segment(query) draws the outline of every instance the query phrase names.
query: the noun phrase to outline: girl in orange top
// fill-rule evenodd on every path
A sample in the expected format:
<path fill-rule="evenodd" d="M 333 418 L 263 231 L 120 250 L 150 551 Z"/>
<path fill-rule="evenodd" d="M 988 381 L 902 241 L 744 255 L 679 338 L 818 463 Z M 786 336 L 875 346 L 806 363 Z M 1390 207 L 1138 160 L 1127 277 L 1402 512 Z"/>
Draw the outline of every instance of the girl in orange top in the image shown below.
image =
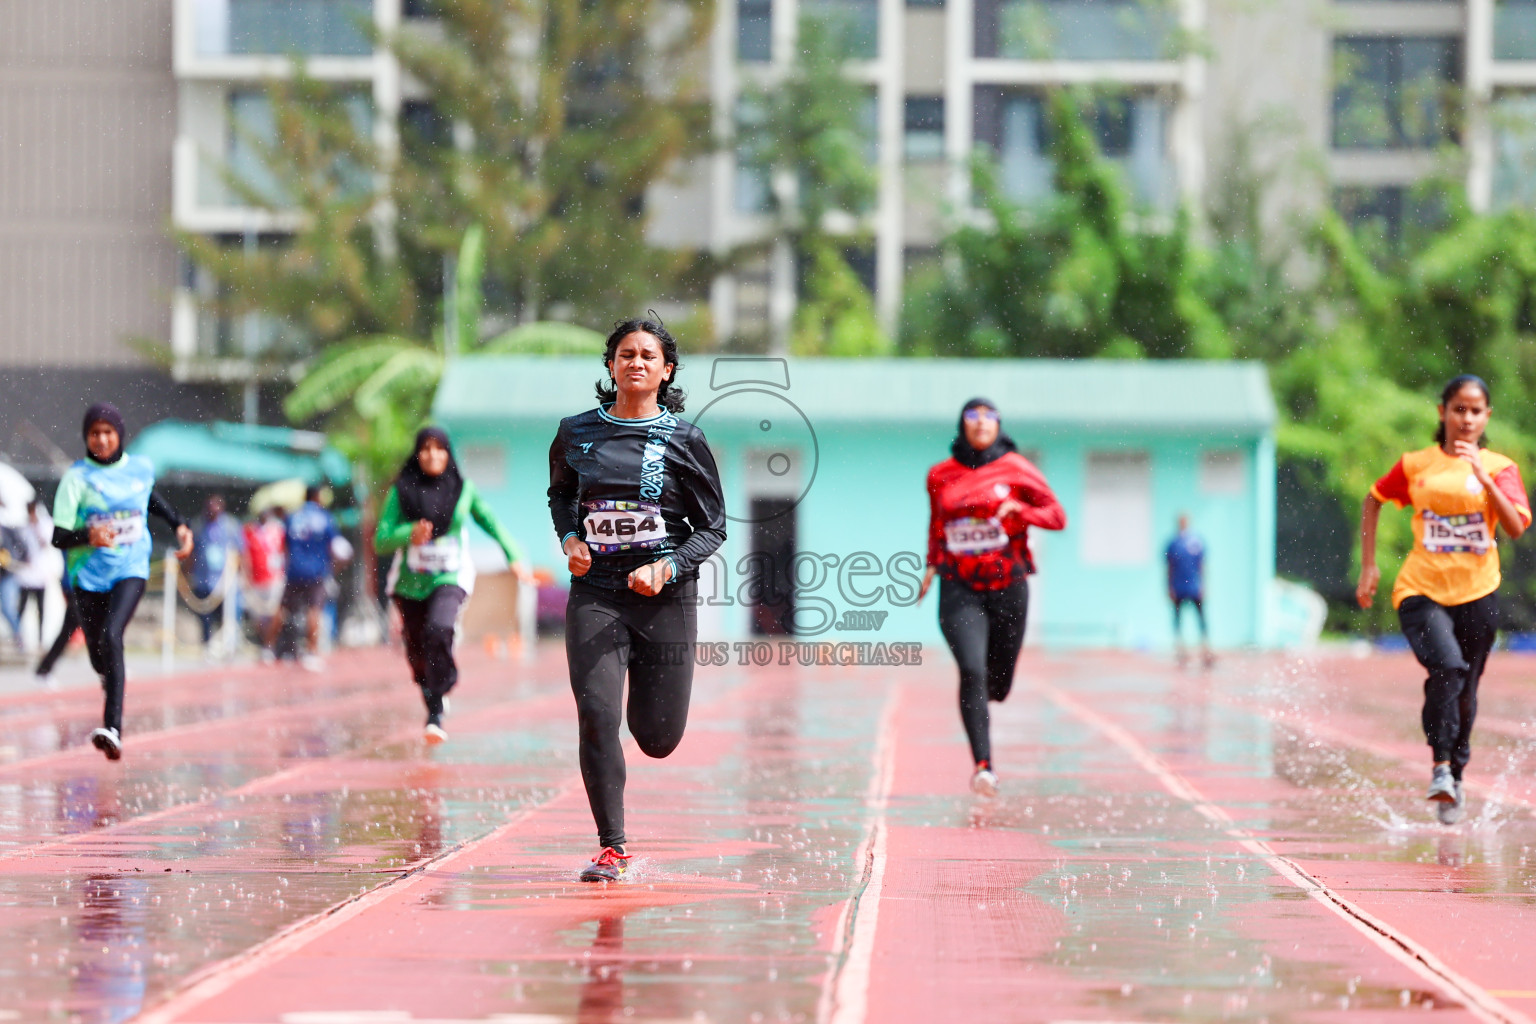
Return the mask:
<path fill-rule="evenodd" d="M 1371 605 L 1381 576 L 1375 562 L 1377 522 L 1384 502 L 1413 507 L 1414 544 L 1398 574 L 1392 595 L 1404 636 L 1427 673 L 1422 722 L 1435 761 L 1427 799 L 1436 802 L 1439 819 L 1448 825 L 1460 820 L 1463 808 L 1462 773 L 1470 758 L 1470 738 L 1476 711 L 1476 690 L 1497 630 L 1497 591 L 1501 578 L 1495 532 L 1501 526 L 1512 540 L 1521 536 L 1533 518 L 1518 467 L 1508 457 L 1483 449 L 1485 429 L 1491 413 L 1489 386 L 1479 377 L 1462 374 L 1443 389 L 1436 446 L 1405 454 L 1370 490 L 1362 510 L 1362 562 L 1356 597 L 1362 609 Z"/>

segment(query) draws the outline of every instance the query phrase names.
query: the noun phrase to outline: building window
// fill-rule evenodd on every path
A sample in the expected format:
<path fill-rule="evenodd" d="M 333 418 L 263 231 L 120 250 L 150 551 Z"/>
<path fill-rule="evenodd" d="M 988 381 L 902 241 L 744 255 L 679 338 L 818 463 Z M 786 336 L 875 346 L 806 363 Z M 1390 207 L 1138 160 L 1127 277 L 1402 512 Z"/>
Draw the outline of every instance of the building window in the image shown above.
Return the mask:
<path fill-rule="evenodd" d="M 1166 0 L 975 0 L 974 44 L 976 57 L 1028 60 L 1158 60 L 1175 58 L 1176 6 Z"/>
<path fill-rule="evenodd" d="M 1087 457 L 1081 533 L 1082 563 L 1094 566 L 1143 566 L 1152 558 L 1152 494 L 1150 457 L 1144 452 L 1090 452 Z"/>
<path fill-rule="evenodd" d="M 1176 193 L 1176 179 L 1167 139 L 1172 113 L 1170 102 L 1156 93 L 1100 96 L 1086 115 L 1102 155 L 1120 167 L 1137 201 L 1153 209 L 1171 209 Z M 978 86 L 975 95 L 975 138 L 992 150 L 998 162 L 1000 182 L 1006 196 L 1024 203 L 1044 198 L 1052 192 L 1051 128 L 1043 95 L 1028 90 Z"/>
<path fill-rule="evenodd" d="M 1492 201 L 1496 209 L 1517 206 L 1536 209 L 1536 93 L 1505 93 L 1494 99 L 1489 120 L 1493 136 L 1494 154 Z"/>
<path fill-rule="evenodd" d="M 1493 48 L 1495 60 L 1536 60 L 1536 0 L 1499 0 L 1494 5 Z"/>
<path fill-rule="evenodd" d="M 910 96 L 905 99 L 904 120 L 904 154 L 908 161 L 917 162 L 942 160 L 944 155 L 945 109 L 943 96 Z"/>
<path fill-rule="evenodd" d="M 742 62 L 766 62 L 772 59 L 772 0 L 737 0 L 737 57 Z"/>
<path fill-rule="evenodd" d="M 276 143 L 276 128 L 270 98 L 264 90 L 235 90 L 228 95 L 226 167 L 232 180 L 231 187 L 237 194 L 234 198 L 239 206 L 257 201 L 265 205 L 284 205 L 286 201 L 278 184 L 276 176 L 267 164 L 266 153 Z"/>
<path fill-rule="evenodd" d="M 801 0 L 800 11 L 803 17 L 817 20 L 834 36 L 844 57 L 851 60 L 872 60 L 878 58 L 879 28 L 879 11 L 878 0 Z"/>
<path fill-rule="evenodd" d="M 410 156 L 420 158 L 451 146 L 453 139 L 453 129 L 451 120 L 442 114 L 431 101 L 417 100 L 406 100 L 401 105 L 399 116 L 399 133 L 402 152 Z"/>
<path fill-rule="evenodd" d="M 762 214 L 772 210 L 771 172 L 771 155 L 766 152 L 762 132 L 766 114 L 759 105 L 743 97 L 737 102 L 736 113 L 737 140 L 735 147 L 734 205 L 737 212 L 745 214 Z"/>
<path fill-rule="evenodd" d="M 1334 46 L 1333 144 L 1336 148 L 1374 150 L 1433 147 L 1456 139 L 1455 86 L 1459 78 L 1458 37 L 1377 37 L 1338 37 Z"/>
<path fill-rule="evenodd" d="M 265 313 L 235 311 L 234 293 L 205 270 L 188 261 L 183 284 L 197 304 L 194 349 L 198 357 L 216 359 L 240 359 L 278 362 L 299 358 L 311 352 L 312 344 L 306 332 L 299 326 Z M 247 252 L 281 249 L 291 244 L 291 236 L 268 234 L 245 235 L 223 234 L 214 237 L 215 243 L 225 250 Z"/>
<path fill-rule="evenodd" d="M 1199 487 L 1202 494 L 1214 496 L 1239 497 L 1247 493 L 1247 458 L 1242 450 L 1209 450 L 1202 452 L 1199 473 Z"/>
<path fill-rule="evenodd" d="M 198 57 L 242 56 L 246 55 L 369 56 L 374 51 L 368 29 L 373 24 L 373 0 L 193 0 L 193 42 Z"/>
<path fill-rule="evenodd" d="M 1438 197 L 1423 190 L 1406 186 L 1388 186 L 1348 186 L 1337 188 L 1334 196 L 1335 206 L 1341 216 L 1356 232 L 1367 250 L 1377 256 L 1390 256 L 1446 223 L 1445 205 Z"/>
<path fill-rule="evenodd" d="M 278 141 L 276 120 L 270 95 L 263 89 L 234 89 L 228 94 L 226 115 L 225 170 L 228 179 L 209 182 L 211 205 L 283 207 L 290 203 L 277 176 L 268 164 L 268 154 Z M 373 114 L 371 97 L 365 92 L 350 89 L 337 97 L 337 101 L 346 112 L 359 136 L 366 139 L 371 132 Z M 339 186 L 353 194 L 360 194 L 371 188 L 370 174 L 345 158 L 340 158 L 331 169 Z"/>

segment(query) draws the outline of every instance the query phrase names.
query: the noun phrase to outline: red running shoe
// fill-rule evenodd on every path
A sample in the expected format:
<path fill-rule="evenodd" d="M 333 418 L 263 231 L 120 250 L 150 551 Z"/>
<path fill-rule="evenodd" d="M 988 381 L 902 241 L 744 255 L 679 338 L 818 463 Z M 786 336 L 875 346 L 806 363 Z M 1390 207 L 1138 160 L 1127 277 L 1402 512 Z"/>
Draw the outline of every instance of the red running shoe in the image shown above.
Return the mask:
<path fill-rule="evenodd" d="M 632 857 L 614 847 L 605 847 L 600 853 L 580 874 L 579 879 L 584 882 L 615 882 L 623 877 L 627 869 L 627 861 Z"/>

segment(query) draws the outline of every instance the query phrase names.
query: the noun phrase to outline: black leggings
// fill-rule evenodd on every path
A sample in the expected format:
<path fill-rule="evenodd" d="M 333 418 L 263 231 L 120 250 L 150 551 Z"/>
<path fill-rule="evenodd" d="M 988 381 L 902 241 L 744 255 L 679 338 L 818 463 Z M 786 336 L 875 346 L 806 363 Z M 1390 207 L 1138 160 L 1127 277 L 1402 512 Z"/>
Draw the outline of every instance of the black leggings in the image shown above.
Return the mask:
<path fill-rule="evenodd" d="M 46 676 L 51 673 L 55 665 L 66 649 L 74 633 L 81 626 L 73 591 L 69 586 L 62 590 L 65 601 L 65 613 L 60 629 L 50 648 L 41 659 L 36 669 L 36 675 Z"/>
<path fill-rule="evenodd" d="M 125 678 L 124 653 L 124 633 L 146 588 L 146 580 L 139 578 L 119 580 L 107 593 L 76 589 L 75 599 L 92 667 L 100 675 L 105 695 L 103 726 L 115 729 L 121 737 Z"/>
<path fill-rule="evenodd" d="M 566 647 L 571 683 L 577 706 L 581 772 L 602 847 L 618 847 L 625 842 L 623 802 L 626 770 L 620 735 L 625 675 L 629 677 L 628 726 L 642 752 L 653 758 L 667 757 L 681 741 L 686 725 L 694 663 L 694 647 L 697 631 L 696 580 L 669 585 L 656 597 L 598 587 L 577 580 L 571 586 L 566 615 Z"/>
<path fill-rule="evenodd" d="M 1436 762 L 1450 762 L 1453 775 L 1459 781 L 1471 755 L 1470 740 L 1477 709 L 1477 687 L 1496 637 L 1498 615 L 1497 594 L 1459 605 L 1443 606 L 1423 596 L 1406 597 L 1398 608 L 1401 629 L 1419 661 L 1428 671 L 1421 722 Z"/>
<path fill-rule="evenodd" d="M 442 714 L 442 698 L 456 686 L 458 674 L 453 654 L 453 644 L 458 613 L 467 595 L 463 589 L 454 584 L 437 587 L 425 600 L 417 600 L 395 595 L 394 600 L 401 613 L 406 654 L 415 683 L 421 688 L 429 715 Z"/>
<path fill-rule="evenodd" d="M 1025 632 L 1028 601 L 1027 578 L 1021 578 L 1003 590 L 979 591 L 944 577 L 939 584 L 939 626 L 958 664 L 960 678 L 959 691 L 960 712 L 975 763 L 991 762 L 988 700 L 1002 702 L 1008 696 Z"/>
<path fill-rule="evenodd" d="M 1205 616 L 1203 610 L 1203 598 L 1178 596 L 1173 598 L 1173 625 L 1176 646 L 1182 643 L 1182 631 L 1181 626 L 1183 605 L 1187 603 L 1193 606 L 1202 639 L 1208 636 Z"/>

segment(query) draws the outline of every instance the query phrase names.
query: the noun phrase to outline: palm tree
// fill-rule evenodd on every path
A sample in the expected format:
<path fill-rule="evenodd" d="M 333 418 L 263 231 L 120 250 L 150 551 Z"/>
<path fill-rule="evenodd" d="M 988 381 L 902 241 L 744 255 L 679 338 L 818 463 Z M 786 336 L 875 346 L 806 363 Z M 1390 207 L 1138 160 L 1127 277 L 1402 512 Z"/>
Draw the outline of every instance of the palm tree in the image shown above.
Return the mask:
<path fill-rule="evenodd" d="M 385 481 L 408 451 L 414 431 L 428 417 L 432 400 L 447 361 L 462 353 L 507 354 L 600 354 L 604 336 L 576 324 L 546 321 L 521 325 L 482 343 L 479 339 L 485 254 L 483 230 L 477 225 L 467 231 L 446 277 L 443 324 L 427 339 L 393 335 L 364 336 L 330 344 L 308 365 L 284 404 L 285 414 L 295 423 L 324 418 L 335 445 L 366 470 L 369 480 Z"/>

